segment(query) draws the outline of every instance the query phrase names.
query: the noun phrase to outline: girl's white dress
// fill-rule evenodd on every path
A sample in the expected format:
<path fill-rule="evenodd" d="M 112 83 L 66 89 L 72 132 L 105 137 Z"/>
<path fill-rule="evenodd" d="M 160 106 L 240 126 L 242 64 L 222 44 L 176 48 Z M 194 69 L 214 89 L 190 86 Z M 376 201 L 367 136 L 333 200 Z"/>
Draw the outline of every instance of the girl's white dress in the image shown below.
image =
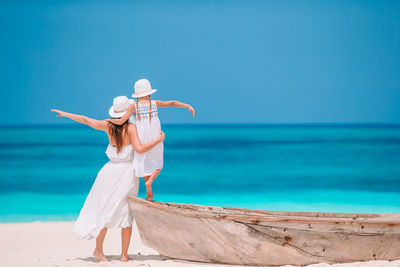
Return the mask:
<path fill-rule="evenodd" d="M 101 230 L 105 227 L 110 228 L 124 228 L 132 225 L 133 219 L 133 215 L 128 205 L 127 196 L 132 195 L 137 197 L 139 185 L 139 178 L 135 176 L 132 164 L 133 156 L 133 149 L 131 144 L 123 147 L 122 151 L 117 154 L 117 148 L 109 144 L 106 153 L 110 161 L 104 165 L 98 174 L 96 179 L 87 197 L 74 228 L 74 232 L 82 239 L 87 238 L 89 239 L 96 238 Z"/>
<path fill-rule="evenodd" d="M 138 114 L 136 114 L 135 123 L 137 128 L 138 136 L 142 144 L 145 144 L 150 142 L 156 140 L 159 136 L 161 129 L 160 121 L 158 117 L 158 112 L 157 108 L 156 101 L 152 100 L 150 105 L 149 101 L 140 101 L 136 109 Z M 163 143 L 159 143 L 153 148 L 149 151 L 143 154 L 139 154 L 135 152 L 133 162 L 133 166 L 136 172 L 136 176 L 141 177 L 149 176 L 153 172 L 158 169 L 162 169 L 163 165 Z M 151 119 L 149 118 L 151 113 Z"/>

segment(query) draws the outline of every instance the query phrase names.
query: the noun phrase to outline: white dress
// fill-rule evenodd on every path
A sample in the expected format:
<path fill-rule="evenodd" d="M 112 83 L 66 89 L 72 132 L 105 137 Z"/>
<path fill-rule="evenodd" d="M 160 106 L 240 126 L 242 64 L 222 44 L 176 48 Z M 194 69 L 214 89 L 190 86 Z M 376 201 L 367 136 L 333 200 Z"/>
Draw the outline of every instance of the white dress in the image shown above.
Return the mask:
<path fill-rule="evenodd" d="M 148 101 L 141 101 L 136 109 L 138 114 L 136 114 L 135 123 L 137 128 L 138 136 L 142 144 L 145 144 L 150 142 L 156 140 L 159 136 L 161 129 L 160 121 L 158 117 L 158 112 L 157 108 L 156 101 L 152 100 L 150 105 Z M 135 153 L 133 161 L 133 166 L 136 172 L 136 176 L 141 177 L 148 176 L 158 169 L 162 169 L 163 165 L 163 143 L 159 143 L 149 151 L 145 153 L 141 154 Z M 151 113 L 151 119 L 149 118 Z"/>
<path fill-rule="evenodd" d="M 104 165 L 99 172 L 95 181 L 88 195 L 74 227 L 74 231 L 82 239 L 89 239 L 96 238 L 100 232 L 104 227 L 109 228 L 124 228 L 132 225 L 133 219 L 133 215 L 128 205 L 127 196 L 132 195 L 137 197 L 139 185 L 139 178 L 135 176 L 132 164 L 133 156 L 133 149 L 131 144 L 123 147 L 122 151 L 117 154 L 117 148 L 109 144 L 106 153 L 110 161 Z"/>

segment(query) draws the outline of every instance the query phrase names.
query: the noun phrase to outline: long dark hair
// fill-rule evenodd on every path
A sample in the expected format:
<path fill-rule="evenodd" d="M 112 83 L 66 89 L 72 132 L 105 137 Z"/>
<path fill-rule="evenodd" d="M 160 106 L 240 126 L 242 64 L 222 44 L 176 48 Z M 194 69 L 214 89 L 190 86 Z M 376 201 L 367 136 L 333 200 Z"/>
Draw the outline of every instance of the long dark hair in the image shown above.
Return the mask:
<path fill-rule="evenodd" d="M 118 125 L 111 123 L 108 124 L 108 129 L 109 133 L 113 140 L 115 140 L 117 149 L 117 153 L 119 153 L 122 149 L 124 145 L 124 139 L 129 119 L 122 124 L 123 125 Z"/>

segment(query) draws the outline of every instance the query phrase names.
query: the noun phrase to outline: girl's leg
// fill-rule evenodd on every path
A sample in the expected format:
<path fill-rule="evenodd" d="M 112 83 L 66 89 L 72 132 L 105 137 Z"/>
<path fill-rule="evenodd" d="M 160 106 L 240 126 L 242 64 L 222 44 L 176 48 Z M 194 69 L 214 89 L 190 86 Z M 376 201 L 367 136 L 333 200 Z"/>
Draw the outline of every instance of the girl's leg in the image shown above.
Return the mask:
<path fill-rule="evenodd" d="M 128 255 L 128 250 L 132 232 L 132 226 L 128 227 L 121 229 L 122 248 L 121 262 L 126 262 L 130 260 L 132 260 Z"/>
<path fill-rule="evenodd" d="M 152 200 L 153 196 L 152 189 L 152 182 L 154 181 L 161 171 L 161 169 L 157 169 L 151 174 L 147 180 L 145 178 L 145 183 L 147 191 L 147 195 L 146 199 L 148 200 Z"/>
<path fill-rule="evenodd" d="M 105 237 L 107 230 L 107 228 L 103 228 L 100 232 L 97 238 L 96 239 L 96 246 L 95 250 L 93 254 L 97 259 L 97 260 L 102 261 L 108 261 L 106 257 L 104 256 L 103 249 L 103 245 Z"/>
<path fill-rule="evenodd" d="M 147 196 L 146 199 L 148 199 L 149 194 L 149 190 L 147 185 L 148 183 L 148 179 L 149 181 L 150 176 L 146 176 L 145 175 L 144 180 L 146 187 L 146 192 Z"/>

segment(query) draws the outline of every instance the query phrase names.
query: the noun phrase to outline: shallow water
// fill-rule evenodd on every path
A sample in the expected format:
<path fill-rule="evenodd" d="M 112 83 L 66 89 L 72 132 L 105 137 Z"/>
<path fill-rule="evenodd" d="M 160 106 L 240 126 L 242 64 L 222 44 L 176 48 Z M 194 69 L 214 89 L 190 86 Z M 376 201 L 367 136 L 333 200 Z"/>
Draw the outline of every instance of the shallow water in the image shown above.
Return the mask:
<path fill-rule="evenodd" d="M 400 213 L 400 127 L 379 126 L 279 125 L 204 125 L 198 126 L 164 125 L 166 135 L 164 169 L 154 183 L 155 200 L 173 202 L 178 202 L 275 210 L 386 213 Z M 99 169 L 108 161 L 105 152 L 107 141 L 106 133 L 79 126 L 62 127 L 26 127 L 0 128 L 0 200 L 2 204 L 0 211 L 0 221 L 71 220 L 76 218 Z M 145 187 L 141 180 L 140 197 L 145 196 Z"/>

